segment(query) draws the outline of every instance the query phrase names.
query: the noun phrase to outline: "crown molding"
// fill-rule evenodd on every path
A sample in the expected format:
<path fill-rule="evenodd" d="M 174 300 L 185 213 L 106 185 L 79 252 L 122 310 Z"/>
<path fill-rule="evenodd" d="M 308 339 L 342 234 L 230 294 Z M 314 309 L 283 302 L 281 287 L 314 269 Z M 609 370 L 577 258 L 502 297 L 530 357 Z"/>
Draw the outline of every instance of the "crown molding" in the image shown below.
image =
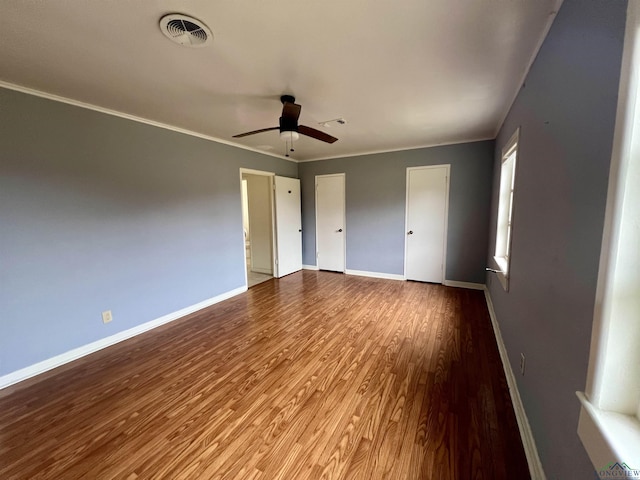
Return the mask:
<path fill-rule="evenodd" d="M 88 103 L 38 90 L 32 88 L 10 83 L 0 80 L 0 87 L 62 103 L 118 117 L 183 134 L 226 145 L 272 157 L 297 163 L 298 161 L 289 157 L 272 153 L 266 152 L 237 143 L 216 137 L 152 120 Z"/>

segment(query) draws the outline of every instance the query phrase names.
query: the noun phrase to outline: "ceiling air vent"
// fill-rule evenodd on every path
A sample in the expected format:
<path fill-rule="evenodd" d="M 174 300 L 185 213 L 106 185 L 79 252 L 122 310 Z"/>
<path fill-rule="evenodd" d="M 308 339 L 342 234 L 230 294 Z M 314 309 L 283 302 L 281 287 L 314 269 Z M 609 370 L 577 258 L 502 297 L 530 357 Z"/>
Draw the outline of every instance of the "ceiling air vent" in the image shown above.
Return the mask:
<path fill-rule="evenodd" d="M 164 35 L 174 42 L 187 47 L 203 47 L 210 43 L 213 39 L 213 35 L 210 29 L 202 22 L 192 17 L 180 14 L 169 14 L 161 18 L 160 23 L 160 28 Z"/>

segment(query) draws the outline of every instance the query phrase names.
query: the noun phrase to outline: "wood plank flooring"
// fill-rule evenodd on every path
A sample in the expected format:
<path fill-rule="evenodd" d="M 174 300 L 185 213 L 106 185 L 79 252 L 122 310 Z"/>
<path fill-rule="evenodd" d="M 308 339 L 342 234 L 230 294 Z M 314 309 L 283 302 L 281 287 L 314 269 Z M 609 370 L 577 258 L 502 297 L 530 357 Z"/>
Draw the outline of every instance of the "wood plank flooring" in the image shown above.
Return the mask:
<path fill-rule="evenodd" d="M 0 399 L 0 479 L 386 479 L 485 480 L 530 478 L 482 292 L 424 284 L 305 271 L 265 282 L 243 294 L 178 321 L 86 357 L 47 375 L 44 379 L 4 391 Z"/>

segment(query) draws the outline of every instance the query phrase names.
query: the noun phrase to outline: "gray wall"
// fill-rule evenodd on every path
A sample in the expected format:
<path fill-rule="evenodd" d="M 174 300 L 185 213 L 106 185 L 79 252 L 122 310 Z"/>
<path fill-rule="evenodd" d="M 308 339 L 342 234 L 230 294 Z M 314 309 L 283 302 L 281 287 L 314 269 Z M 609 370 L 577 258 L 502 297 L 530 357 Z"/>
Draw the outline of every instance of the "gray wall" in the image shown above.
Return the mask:
<path fill-rule="evenodd" d="M 303 264 L 315 266 L 315 175 L 338 173 L 346 173 L 346 269 L 403 275 L 404 265 L 406 189 L 406 167 L 445 164 L 451 164 L 446 279 L 459 281 L 483 283 L 487 244 L 494 142 L 486 141 L 405 151 L 301 163 L 299 169 L 302 190 L 303 230 Z"/>
<path fill-rule="evenodd" d="M 88 110 L 0 88 L 0 338 L 0 376 L 245 285 L 244 256 L 239 167 L 271 171 L 286 176 L 297 177 L 297 164 Z M 112 309 L 114 322 L 102 325 L 101 311 Z"/>
<path fill-rule="evenodd" d="M 548 479 L 585 479 L 594 477 L 592 466 L 576 434 L 579 404 L 574 392 L 585 388 L 592 320 L 619 80 L 626 8 L 626 1 L 565 0 L 563 5 L 498 136 L 496 143 L 490 248 L 489 257 L 493 255 L 499 174 L 500 150 L 517 127 L 521 125 L 519 154 L 515 188 L 510 291 L 505 293 L 495 277 L 488 276 L 490 292 L 513 370 L 518 373 L 520 351 L 526 354 L 527 368 L 524 378 L 517 373 L 518 386 Z"/>

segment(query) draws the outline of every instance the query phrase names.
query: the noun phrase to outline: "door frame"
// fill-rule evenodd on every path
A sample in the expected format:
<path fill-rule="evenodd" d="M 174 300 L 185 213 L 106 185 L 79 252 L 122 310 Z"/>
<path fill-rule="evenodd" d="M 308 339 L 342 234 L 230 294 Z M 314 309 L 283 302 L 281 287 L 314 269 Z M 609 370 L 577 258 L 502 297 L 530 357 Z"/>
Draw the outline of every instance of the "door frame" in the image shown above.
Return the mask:
<path fill-rule="evenodd" d="M 269 172 L 245 168 L 239 168 L 240 188 L 240 198 L 242 203 L 242 186 L 243 174 L 257 175 L 270 177 L 270 196 L 271 225 L 272 247 L 272 263 L 273 277 L 277 278 L 277 241 L 275 229 L 275 213 L 274 184 L 275 172 Z M 243 233 L 242 244 L 242 251 L 244 267 L 245 282 L 245 286 L 248 286 L 247 266 L 246 255 L 246 248 L 244 234 L 244 228 L 242 228 Z"/>
<path fill-rule="evenodd" d="M 343 173 L 316 175 L 314 179 L 315 190 L 314 194 L 315 204 L 315 250 L 316 266 L 319 270 L 318 259 L 319 254 L 318 249 L 318 214 L 317 216 L 318 208 L 318 178 L 325 177 L 343 177 L 343 204 L 342 208 L 343 216 L 342 222 L 343 226 L 343 240 L 342 244 L 343 262 L 344 268 L 342 273 L 345 273 L 347 269 L 346 264 L 346 235 L 347 231 L 346 224 L 346 175 L 343 171 Z"/>
<path fill-rule="evenodd" d="M 444 284 L 446 277 L 447 255 L 448 227 L 449 196 L 450 188 L 450 174 L 451 164 L 439 164 L 437 165 L 420 166 L 412 167 L 407 167 L 406 172 L 406 182 L 405 186 L 406 192 L 405 208 L 404 249 L 404 267 L 403 276 L 405 280 L 407 280 L 406 271 L 407 273 L 408 245 L 408 236 L 409 196 L 409 180 L 411 171 L 441 168 L 446 168 L 445 194 L 444 231 L 443 257 L 442 268 L 442 279 L 441 283 Z"/>

